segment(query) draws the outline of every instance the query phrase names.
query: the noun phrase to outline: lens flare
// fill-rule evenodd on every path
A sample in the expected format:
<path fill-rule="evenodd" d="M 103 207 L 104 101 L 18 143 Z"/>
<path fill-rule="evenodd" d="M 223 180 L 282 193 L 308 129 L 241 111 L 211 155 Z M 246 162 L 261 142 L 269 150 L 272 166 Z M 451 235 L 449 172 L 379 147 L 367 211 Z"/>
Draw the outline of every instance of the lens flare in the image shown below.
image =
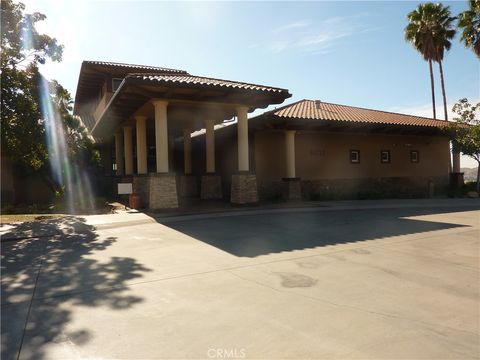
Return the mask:
<path fill-rule="evenodd" d="M 76 158 L 70 150 L 68 145 L 66 127 L 62 116 L 53 101 L 52 94 L 49 82 L 40 74 L 39 79 L 38 87 L 40 103 L 40 108 L 44 122 L 45 132 L 49 163 L 52 177 L 55 183 L 63 188 L 63 192 L 66 200 L 69 213 L 74 213 L 85 212 L 90 213 L 94 211 L 94 204 L 91 183 L 83 159 Z M 28 53 L 34 48 L 33 36 L 34 28 L 33 18 L 27 14 L 25 20 L 22 24 L 21 29 L 21 43 L 23 52 Z M 32 59 L 27 57 L 26 62 L 22 65 L 27 67 Z"/>
<path fill-rule="evenodd" d="M 62 117 L 54 105 L 51 97 L 51 93 L 48 81 L 41 75 L 39 85 L 41 110 L 44 120 L 48 157 L 53 180 L 64 189 L 64 194 L 67 201 L 68 209 L 69 213 L 90 212 L 94 212 L 94 203 L 90 179 L 81 159 L 75 159 L 69 153 L 69 149 L 66 137 L 65 125 L 63 121 Z"/>
<path fill-rule="evenodd" d="M 27 51 L 31 50 L 33 48 L 32 31 L 32 24 L 30 16 L 27 15 L 27 17 L 23 27 L 21 29 L 21 38 L 22 50 Z"/>

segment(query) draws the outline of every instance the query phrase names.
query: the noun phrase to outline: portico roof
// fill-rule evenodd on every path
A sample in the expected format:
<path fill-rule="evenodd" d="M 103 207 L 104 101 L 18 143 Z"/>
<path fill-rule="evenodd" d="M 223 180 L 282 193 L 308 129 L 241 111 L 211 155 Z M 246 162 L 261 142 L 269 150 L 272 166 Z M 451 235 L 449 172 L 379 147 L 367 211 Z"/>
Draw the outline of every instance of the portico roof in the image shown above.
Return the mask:
<path fill-rule="evenodd" d="M 92 132 L 95 137 L 103 137 L 115 130 L 118 125 L 136 114 L 151 116 L 153 112 L 153 106 L 148 102 L 153 99 L 169 101 L 169 118 L 172 126 L 185 120 L 199 120 L 197 124 L 193 124 L 193 130 L 203 127 L 202 119 L 209 118 L 219 121 L 232 118 L 235 114 L 235 106 L 245 106 L 251 111 L 271 105 L 281 103 L 287 98 L 291 96 L 287 89 L 242 82 L 182 74 L 133 73 L 127 75 L 118 89 L 113 96 L 95 125 Z"/>
<path fill-rule="evenodd" d="M 184 75 L 169 75 L 147 74 L 129 74 L 127 78 L 137 79 L 146 82 L 154 82 L 166 84 L 175 84 L 188 85 L 194 87 L 213 87 L 239 89 L 258 91 L 263 92 L 282 93 L 288 93 L 288 90 L 280 88 L 235 81 L 204 77 L 200 76 Z"/>
<path fill-rule="evenodd" d="M 79 107 L 83 104 L 89 102 L 93 98 L 98 96 L 98 91 L 105 80 L 106 75 L 123 78 L 128 74 L 133 72 L 138 73 L 175 74 L 189 74 L 183 70 L 152 66 L 99 61 L 83 61 L 80 71 L 75 98 L 75 106 L 74 113 L 78 113 Z"/>

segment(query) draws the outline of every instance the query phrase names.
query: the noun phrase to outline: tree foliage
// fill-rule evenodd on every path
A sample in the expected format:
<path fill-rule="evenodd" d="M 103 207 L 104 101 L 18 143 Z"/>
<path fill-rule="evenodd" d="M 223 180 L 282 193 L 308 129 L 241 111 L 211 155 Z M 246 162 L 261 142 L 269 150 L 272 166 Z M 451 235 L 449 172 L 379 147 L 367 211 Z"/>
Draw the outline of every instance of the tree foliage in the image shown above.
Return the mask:
<path fill-rule="evenodd" d="M 18 65 L 28 66 L 28 64 L 44 64 L 49 57 L 52 61 L 61 61 L 63 49 L 63 46 L 58 44 L 56 39 L 44 34 L 39 34 L 35 28 L 35 24 L 46 19 L 45 15 L 37 12 L 30 14 L 24 14 L 25 6 L 23 3 L 15 3 L 11 0 L 3 0 L 1 3 L 1 20 L 2 24 L 1 31 L 1 47 L 2 51 L 1 66 L 3 70 L 6 67 L 16 68 Z"/>
<path fill-rule="evenodd" d="M 469 0 L 469 9 L 459 14 L 458 19 L 458 27 L 463 30 L 460 41 L 461 40 L 467 48 L 469 46 L 480 59 L 480 0 Z"/>
<path fill-rule="evenodd" d="M 479 165 L 479 169 L 477 173 L 477 193 L 480 188 L 479 176 L 480 177 L 480 103 L 474 104 L 475 105 L 470 104 L 466 98 L 459 100 L 454 106 L 452 110 L 459 116 L 453 119 L 457 121 L 449 125 L 450 129 L 454 135 L 452 142 L 453 150 L 460 152 L 475 159 Z"/>
<path fill-rule="evenodd" d="M 2 153 L 9 157 L 17 166 L 35 171 L 42 170 L 49 157 L 46 129 L 47 118 L 41 107 L 47 103 L 59 115 L 60 125 L 67 141 L 68 156 L 74 161 L 79 161 L 89 160 L 94 154 L 92 141 L 80 119 L 72 115 L 72 99 L 68 91 L 55 81 L 49 82 L 39 72 L 39 65 L 49 60 L 57 62 L 61 61 L 63 48 L 56 40 L 45 34 L 39 34 L 35 27 L 36 23 L 46 19 L 45 15 L 38 13 L 24 14 L 25 6 L 21 3 L 15 3 L 11 0 L 1 0 L 1 49 L 2 53 L 1 62 L 1 142 Z"/>
<path fill-rule="evenodd" d="M 448 6 L 444 6 L 439 3 L 425 3 L 418 5 L 417 9 L 409 13 L 407 16 L 409 22 L 405 29 L 405 39 L 412 43 L 413 47 L 421 54 L 426 61 L 432 60 L 438 62 L 443 60 L 445 50 L 451 49 L 451 43 L 456 31 L 454 27 L 454 23 L 455 17 L 452 17 Z"/>

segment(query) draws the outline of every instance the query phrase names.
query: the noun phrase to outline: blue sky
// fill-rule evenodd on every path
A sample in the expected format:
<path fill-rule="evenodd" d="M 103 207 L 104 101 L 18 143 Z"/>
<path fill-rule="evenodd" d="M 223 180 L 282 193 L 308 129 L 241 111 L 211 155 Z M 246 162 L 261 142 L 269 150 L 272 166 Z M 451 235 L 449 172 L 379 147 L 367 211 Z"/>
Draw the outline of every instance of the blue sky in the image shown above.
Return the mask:
<path fill-rule="evenodd" d="M 428 116 L 432 114 L 428 65 L 403 38 L 403 30 L 406 24 L 406 14 L 417 6 L 418 2 L 409 1 L 275 2 L 204 2 L 24 0 L 28 11 L 40 11 L 47 15 L 47 19 L 37 28 L 56 38 L 66 47 L 62 64 L 47 64 L 43 70 L 48 77 L 56 79 L 74 95 L 82 60 L 102 60 L 162 66 L 184 69 L 193 74 L 243 81 L 288 88 L 293 95 L 289 102 L 305 98 L 350 105 Z M 459 43 L 458 35 L 444 61 L 444 69 L 449 107 L 462 96 L 480 102 L 479 86 L 480 72 L 479 62 L 472 52 Z M 467 2 L 442 2 L 450 7 L 454 15 L 467 8 Z M 439 75 L 436 67 L 437 114 L 442 114 Z M 474 165 L 462 160 L 463 165 Z"/>

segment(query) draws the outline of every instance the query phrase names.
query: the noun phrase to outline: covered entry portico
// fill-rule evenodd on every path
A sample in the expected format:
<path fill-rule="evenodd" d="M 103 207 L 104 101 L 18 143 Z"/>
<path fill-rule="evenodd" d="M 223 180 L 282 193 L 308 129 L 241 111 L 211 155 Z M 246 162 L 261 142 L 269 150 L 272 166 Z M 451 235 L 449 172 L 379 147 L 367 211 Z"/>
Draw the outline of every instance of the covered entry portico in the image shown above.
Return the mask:
<path fill-rule="evenodd" d="M 237 155 L 236 173 L 232 175 L 231 190 L 231 203 L 244 204 L 258 201 L 256 175 L 251 169 L 250 162 L 247 112 L 273 104 L 281 103 L 290 96 L 288 90 L 245 83 L 186 75 L 128 74 L 110 100 L 92 130 L 92 135 L 106 145 L 114 143 L 115 151 L 116 174 L 119 178 L 130 177 L 133 182 L 134 191 L 140 194 L 146 206 L 153 209 L 178 207 L 178 196 L 197 196 L 196 178 L 192 174 L 191 133 L 205 128 L 205 161 L 199 194 L 202 199 L 218 199 L 222 197 L 221 177 L 217 174 L 215 151 L 215 125 L 236 117 L 238 123 L 236 151 Z M 183 140 L 183 164 L 179 166 L 174 160 L 174 143 Z"/>

